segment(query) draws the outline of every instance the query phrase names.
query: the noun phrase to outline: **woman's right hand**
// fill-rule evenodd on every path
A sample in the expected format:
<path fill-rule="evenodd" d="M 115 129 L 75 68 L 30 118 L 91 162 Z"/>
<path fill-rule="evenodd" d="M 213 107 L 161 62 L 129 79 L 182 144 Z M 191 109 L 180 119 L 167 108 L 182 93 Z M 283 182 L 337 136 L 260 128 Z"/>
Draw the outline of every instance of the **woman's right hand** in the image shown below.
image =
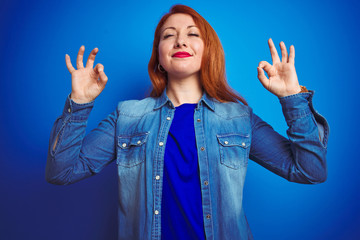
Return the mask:
<path fill-rule="evenodd" d="M 66 54 L 65 59 L 67 67 L 72 76 L 72 87 L 71 98 L 74 102 L 79 103 L 87 103 L 93 101 L 104 89 L 108 79 L 104 72 L 104 66 L 101 64 L 97 64 L 94 69 L 93 67 L 96 55 L 98 52 L 98 48 L 94 48 L 91 52 L 89 56 L 85 68 L 83 62 L 83 58 L 85 47 L 81 46 L 78 53 L 76 63 L 77 69 L 74 68 L 71 63 L 70 56 Z"/>

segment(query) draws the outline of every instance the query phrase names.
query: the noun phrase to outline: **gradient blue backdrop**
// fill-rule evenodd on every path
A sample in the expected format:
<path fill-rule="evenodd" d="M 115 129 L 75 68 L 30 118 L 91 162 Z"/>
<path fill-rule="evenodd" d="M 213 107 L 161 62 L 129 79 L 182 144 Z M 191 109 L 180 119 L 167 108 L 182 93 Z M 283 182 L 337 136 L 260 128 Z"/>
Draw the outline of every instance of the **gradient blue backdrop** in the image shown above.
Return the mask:
<path fill-rule="evenodd" d="M 56 186 L 46 183 L 44 176 L 49 134 L 54 121 L 61 113 L 65 99 L 71 90 L 71 77 L 66 68 L 64 57 L 67 52 L 74 63 L 78 49 L 83 44 L 86 48 L 86 57 L 92 48 L 99 47 L 99 52 L 96 61 L 102 63 L 109 78 L 106 88 L 97 100 L 89 121 L 89 130 L 114 110 L 118 101 L 128 99 L 139 99 L 144 97 L 150 86 L 147 70 L 155 27 L 162 15 L 177 1 L 152 1 L 35 1 L 0 0 L 0 71 L 1 75 L 0 96 L 0 239 L 117 239 L 117 189 L 116 166 L 112 164 L 96 176 L 70 186 Z M 359 175 L 359 128 L 356 123 L 358 119 L 360 87 L 358 74 L 359 62 L 359 19 L 360 5 L 358 1 L 263 1 L 223 1 L 184 1 L 180 3 L 189 5 L 205 17 L 219 35 L 225 51 L 227 66 L 227 74 L 230 84 L 246 98 L 253 110 L 280 132 L 285 135 L 286 127 L 277 98 L 265 90 L 257 79 L 256 65 L 262 60 L 271 61 L 267 43 L 267 38 L 272 37 L 277 45 L 282 39 L 287 45 L 294 44 L 296 48 L 296 67 L 301 84 L 315 90 L 314 103 L 316 109 L 328 119 L 331 129 L 328 151 L 328 181 L 319 185 L 302 185 L 288 182 L 252 162 L 249 165 L 244 198 L 244 206 L 255 239 L 360 239 Z"/>

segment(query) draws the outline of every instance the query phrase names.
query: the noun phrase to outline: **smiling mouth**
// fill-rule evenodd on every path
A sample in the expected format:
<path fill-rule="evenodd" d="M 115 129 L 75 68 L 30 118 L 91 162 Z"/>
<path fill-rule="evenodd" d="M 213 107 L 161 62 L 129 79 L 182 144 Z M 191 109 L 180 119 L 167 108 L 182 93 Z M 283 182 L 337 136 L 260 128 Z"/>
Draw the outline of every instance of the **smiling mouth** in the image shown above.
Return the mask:
<path fill-rule="evenodd" d="M 172 56 L 172 57 L 181 58 L 191 57 L 193 55 L 188 54 L 190 53 L 184 52 L 177 52 L 173 55 Z"/>

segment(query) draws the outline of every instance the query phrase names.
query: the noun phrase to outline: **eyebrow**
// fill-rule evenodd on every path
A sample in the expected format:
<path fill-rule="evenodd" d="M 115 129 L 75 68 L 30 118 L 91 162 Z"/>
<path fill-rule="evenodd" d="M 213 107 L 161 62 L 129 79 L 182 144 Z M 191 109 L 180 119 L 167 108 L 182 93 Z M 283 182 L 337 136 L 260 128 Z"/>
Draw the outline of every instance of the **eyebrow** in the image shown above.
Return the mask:
<path fill-rule="evenodd" d="M 176 28 L 174 27 L 168 27 L 164 29 L 161 31 L 161 33 L 165 31 L 167 29 L 171 29 L 176 30 Z M 198 27 L 194 25 L 190 25 L 186 27 L 188 28 L 187 29 L 194 27 Z"/>

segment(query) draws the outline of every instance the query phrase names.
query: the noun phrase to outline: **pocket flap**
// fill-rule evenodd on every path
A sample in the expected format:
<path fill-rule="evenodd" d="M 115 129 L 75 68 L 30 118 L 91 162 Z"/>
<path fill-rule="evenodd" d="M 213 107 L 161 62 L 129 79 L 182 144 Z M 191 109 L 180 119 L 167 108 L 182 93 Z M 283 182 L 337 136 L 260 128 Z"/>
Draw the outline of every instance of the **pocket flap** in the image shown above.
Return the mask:
<path fill-rule="evenodd" d="M 238 134 L 228 134 L 224 135 L 217 135 L 218 142 L 223 146 L 225 147 L 232 146 L 239 146 L 243 148 L 248 148 L 250 145 L 250 140 L 249 136 L 246 136 Z"/>
<path fill-rule="evenodd" d="M 127 149 L 131 147 L 132 146 L 139 146 L 143 145 L 146 141 L 148 136 L 148 132 L 146 133 L 140 133 L 129 136 L 127 135 L 120 135 L 118 138 L 118 146 L 123 149 Z"/>

